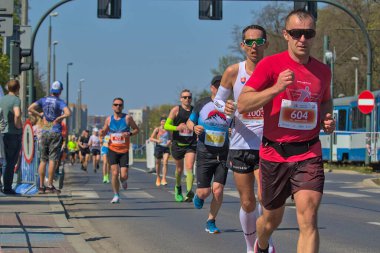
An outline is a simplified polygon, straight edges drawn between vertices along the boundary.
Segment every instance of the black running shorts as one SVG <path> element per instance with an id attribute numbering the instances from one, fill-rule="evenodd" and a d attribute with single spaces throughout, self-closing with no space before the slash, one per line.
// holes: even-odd
<path id="1" fill-rule="evenodd" d="M 112 165 L 118 164 L 121 167 L 129 167 L 129 153 L 118 153 L 109 149 L 107 156 L 108 158 L 109 164 Z"/>
<path id="2" fill-rule="evenodd" d="M 196 144 L 191 144 L 187 146 L 180 146 L 175 142 L 174 142 L 171 147 L 172 149 L 172 155 L 175 160 L 179 160 L 183 159 L 186 153 L 195 153 L 196 151 Z"/>
<path id="3" fill-rule="evenodd" d="M 259 151 L 257 150 L 231 150 L 230 148 L 228 156 L 227 165 L 233 172 L 235 172 L 241 174 L 251 173 L 253 171 L 259 168 Z"/>
<path id="4" fill-rule="evenodd" d="M 164 154 L 166 153 L 170 154 L 170 150 L 169 147 L 165 147 L 160 145 L 156 145 L 154 153 L 155 158 L 158 159 L 162 159 Z"/>
<path id="5" fill-rule="evenodd" d="M 196 166 L 197 188 L 207 188 L 211 187 L 212 180 L 221 184 L 225 185 L 227 177 L 228 172 L 228 168 L 226 166 L 226 162 L 228 151 L 228 145 L 225 146 L 225 148 L 216 153 L 210 151 L 203 143 L 199 141 L 197 145 L 196 160 Z"/>

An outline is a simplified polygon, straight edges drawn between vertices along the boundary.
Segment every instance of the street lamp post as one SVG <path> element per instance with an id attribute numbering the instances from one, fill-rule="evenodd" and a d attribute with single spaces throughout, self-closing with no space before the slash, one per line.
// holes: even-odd
<path id="1" fill-rule="evenodd" d="M 53 44 L 53 81 L 56 81 L 56 50 L 55 48 L 58 43 L 58 41 L 55 41 L 51 44 Z"/>
<path id="2" fill-rule="evenodd" d="M 351 56 L 351 60 L 356 62 L 355 67 L 355 95 L 358 95 L 358 67 L 359 57 L 357 57 L 353 56 L 352 58 Z"/>
<path id="3" fill-rule="evenodd" d="M 86 80 L 84 79 L 80 79 L 79 84 L 78 96 L 78 100 L 77 117 L 77 125 L 78 133 L 82 130 L 81 121 L 81 115 L 82 99 L 82 83 Z"/>
<path id="4" fill-rule="evenodd" d="M 67 63 L 66 82 L 66 103 L 69 108 L 69 66 L 72 66 L 73 64 L 74 63 L 71 62 Z M 66 119 L 66 123 L 68 132 L 70 132 L 71 117 L 69 117 Z"/>
<path id="5" fill-rule="evenodd" d="M 46 90 L 49 90 L 49 87 L 51 83 L 51 46 L 52 42 L 51 41 L 52 33 L 51 18 L 54 17 L 58 16 L 58 12 L 51 12 L 49 15 L 49 20 L 48 37 L 48 53 L 47 76 L 47 85 L 48 89 Z"/>

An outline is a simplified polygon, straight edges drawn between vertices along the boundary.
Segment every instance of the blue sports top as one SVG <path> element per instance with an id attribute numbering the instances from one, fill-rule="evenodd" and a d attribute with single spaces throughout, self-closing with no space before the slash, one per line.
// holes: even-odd
<path id="1" fill-rule="evenodd" d="M 40 99 L 36 102 L 40 108 L 42 108 L 44 115 L 43 113 L 44 124 L 42 132 L 43 131 L 47 132 L 52 132 L 61 133 L 62 131 L 62 126 L 59 122 L 59 124 L 53 124 L 54 120 L 63 114 L 63 110 L 66 106 L 67 107 L 66 103 L 61 99 L 55 96 L 48 96 Z"/>
<path id="2" fill-rule="evenodd" d="M 199 141 L 203 142 L 206 146 L 215 148 L 220 149 L 225 148 L 229 143 L 228 132 L 230 121 L 224 114 L 216 110 L 212 100 L 209 96 L 198 101 L 195 106 L 189 118 L 195 125 L 200 125 L 204 127 L 204 131 L 199 137 Z"/>

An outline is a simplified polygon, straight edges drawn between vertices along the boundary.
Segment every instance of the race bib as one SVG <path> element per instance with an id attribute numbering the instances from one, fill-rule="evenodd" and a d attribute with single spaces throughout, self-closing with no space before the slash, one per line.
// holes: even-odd
<path id="1" fill-rule="evenodd" d="M 223 147 L 225 142 L 225 132 L 219 131 L 206 130 L 205 133 L 205 144 L 209 146 L 218 147 Z"/>
<path id="2" fill-rule="evenodd" d="M 263 124 L 264 122 L 263 118 L 264 114 L 263 108 L 261 108 L 255 111 L 242 114 L 239 114 L 239 118 L 243 123 L 247 125 L 258 124 Z"/>
<path id="3" fill-rule="evenodd" d="M 125 139 L 125 138 L 122 133 L 114 133 L 110 135 L 110 139 L 113 144 L 124 144 L 126 142 Z"/>
<path id="4" fill-rule="evenodd" d="M 188 129 L 184 130 L 179 131 L 179 134 L 180 136 L 189 137 L 193 136 L 193 131 L 192 131 Z"/>
<path id="5" fill-rule="evenodd" d="M 318 108 L 317 103 L 313 102 L 304 102 L 294 101 L 283 99 L 281 104 L 281 108 L 279 122 L 279 127 L 291 129 L 302 130 L 311 130 L 315 128 L 317 123 Z"/>

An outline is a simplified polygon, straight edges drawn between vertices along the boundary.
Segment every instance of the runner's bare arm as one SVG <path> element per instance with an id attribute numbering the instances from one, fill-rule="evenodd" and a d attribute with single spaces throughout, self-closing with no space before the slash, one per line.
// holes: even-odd
<path id="1" fill-rule="evenodd" d="M 158 128 L 155 128 L 152 134 L 149 139 L 150 141 L 158 143 L 160 142 L 160 140 L 156 138 L 156 137 L 158 133 Z"/>
<path id="2" fill-rule="evenodd" d="M 100 136 L 104 137 L 109 130 L 110 118 L 111 117 L 107 117 L 107 120 L 106 118 L 105 123 L 102 129 L 100 129 L 99 134 Z"/>
<path id="3" fill-rule="evenodd" d="M 133 130 L 129 132 L 130 137 L 131 135 L 135 135 L 139 132 L 139 128 L 131 116 L 127 115 L 126 118 L 126 122 L 132 129 Z"/>
<path id="4" fill-rule="evenodd" d="M 164 128 L 165 130 L 172 131 L 177 131 L 179 130 L 178 127 L 173 125 L 173 121 L 174 119 L 178 114 L 179 110 L 179 106 L 175 106 L 170 112 L 168 117 L 165 123 Z"/>
<path id="5" fill-rule="evenodd" d="M 292 84 L 294 80 L 294 75 L 291 70 L 287 69 L 279 74 L 276 84 L 262 91 L 258 92 L 253 88 L 249 86 L 245 85 L 242 90 L 238 100 L 237 106 L 239 113 L 246 113 L 260 109 L 262 107 L 270 101 L 276 96 L 280 93 L 286 89 L 286 87 Z"/>
<path id="6" fill-rule="evenodd" d="M 231 93 L 233 88 L 233 86 L 237 77 L 239 67 L 238 63 L 233 65 L 229 66 L 223 74 L 221 82 L 221 86 L 220 86 L 216 95 L 214 99 L 214 104 L 216 109 L 219 111 L 228 115 L 232 114 L 234 111 L 234 107 L 233 100 L 229 99 Z"/>
<path id="7" fill-rule="evenodd" d="M 336 125 L 335 120 L 332 115 L 332 112 L 333 104 L 331 99 L 321 104 L 321 126 L 324 131 L 324 132 L 329 134 L 335 131 Z"/>

